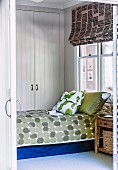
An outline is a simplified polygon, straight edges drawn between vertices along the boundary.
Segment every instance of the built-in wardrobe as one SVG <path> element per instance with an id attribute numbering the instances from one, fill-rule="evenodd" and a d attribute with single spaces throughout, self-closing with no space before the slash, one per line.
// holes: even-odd
<path id="1" fill-rule="evenodd" d="M 64 30 L 63 11 L 59 10 L 55 10 L 42 8 L 38 8 L 19 6 L 16 12 L 16 28 L 17 38 L 16 36 L 17 44 L 17 54 L 16 58 L 17 80 L 17 99 L 21 105 L 21 110 L 44 109 L 51 109 L 57 101 L 64 90 L 64 34 Z M 19 106 L 17 103 L 17 110 L 19 110 Z"/>

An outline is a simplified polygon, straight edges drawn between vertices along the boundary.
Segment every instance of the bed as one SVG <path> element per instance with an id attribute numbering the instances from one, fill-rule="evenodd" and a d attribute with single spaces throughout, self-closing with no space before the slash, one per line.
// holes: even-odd
<path id="1" fill-rule="evenodd" d="M 18 159 L 22 159 L 31 158 L 39 156 L 47 156 L 51 155 L 68 153 L 84 151 L 93 150 L 94 146 L 94 131 L 95 123 L 94 125 L 95 118 L 96 116 L 108 114 L 108 104 L 106 108 L 106 105 L 105 105 L 102 110 L 97 113 L 93 116 L 83 113 L 77 113 L 73 115 L 58 115 L 58 113 L 53 115 L 48 114 L 48 112 L 44 110 L 39 110 L 25 111 L 21 112 L 21 114 L 17 116 L 17 144 L 18 148 L 17 151 L 18 155 Z M 107 112 L 106 110 L 107 107 Z"/>
<path id="2" fill-rule="evenodd" d="M 72 91 L 70 92 L 64 92 L 61 97 L 57 103 L 53 108 L 55 111 L 54 115 L 45 110 L 36 110 L 22 111 L 17 117 L 17 144 L 18 148 L 17 151 L 18 159 L 32 158 L 39 156 L 46 156 L 60 154 L 79 152 L 84 151 L 93 150 L 94 146 L 94 139 L 95 119 L 98 115 L 103 116 L 107 113 L 108 115 L 111 110 L 109 105 L 104 105 L 104 104 L 111 94 L 103 92 L 82 92 Z"/>

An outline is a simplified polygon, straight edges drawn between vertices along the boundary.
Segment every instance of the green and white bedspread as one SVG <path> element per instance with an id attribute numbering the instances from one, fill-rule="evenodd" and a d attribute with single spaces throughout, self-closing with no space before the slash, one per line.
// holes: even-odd
<path id="1" fill-rule="evenodd" d="M 19 147 L 23 146 L 38 145 L 50 144 L 63 143 L 76 141 L 81 140 L 94 138 L 94 124 L 95 118 L 94 116 L 90 116 L 86 114 L 80 113 L 71 116 L 67 115 L 50 115 L 45 112 L 37 111 L 25 111 L 27 112 L 23 112 L 18 116 L 17 117 L 17 146 Z"/>

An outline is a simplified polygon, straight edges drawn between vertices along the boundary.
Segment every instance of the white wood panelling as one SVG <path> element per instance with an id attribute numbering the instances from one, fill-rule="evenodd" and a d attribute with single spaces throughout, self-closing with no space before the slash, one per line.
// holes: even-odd
<path id="1" fill-rule="evenodd" d="M 44 101 L 45 97 L 45 67 L 45 41 L 46 31 L 45 24 L 47 24 L 45 20 L 45 14 L 46 16 L 45 12 L 43 16 L 43 14 L 38 12 L 39 13 L 35 12 L 37 13 L 34 13 L 34 24 L 36 24 L 36 26 L 34 26 L 35 42 L 35 81 L 37 85 L 38 83 L 39 90 L 37 91 L 35 91 L 35 108 L 38 108 L 38 104 L 40 108 L 45 108 L 45 99 Z M 36 28 L 36 32 L 35 30 Z M 43 21 L 45 22 L 42 22 Z"/>
<path id="2" fill-rule="evenodd" d="M 60 72 L 59 68 L 60 64 L 59 59 L 59 14 L 48 13 L 48 17 L 47 18 L 47 13 L 39 13 L 35 12 L 34 15 L 34 23 L 37 23 L 37 27 L 34 27 L 38 30 L 34 31 L 35 33 L 35 48 L 36 46 L 35 55 L 35 81 L 39 86 L 39 90 L 35 92 L 35 109 L 40 108 L 47 108 L 53 107 L 53 106 L 58 99 L 60 95 L 60 89 L 59 84 L 60 76 Z"/>
<path id="3" fill-rule="evenodd" d="M 22 64 L 21 55 L 21 31 L 22 33 L 21 26 L 21 21 L 20 19 L 21 15 L 20 11 L 17 11 L 16 16 L 16 20 L 17 22 L 16 27 L 17 25 L 16 30 L 17 34 L 16 35 L 16 42 L 17 40 L 16 45 L 17 56 L 16 60 L 17 58 L 16 63 L 17 67 L 16 68 L 17 75 L 16 77 L 17 87 L 16 91 L 17 95 L 17 101 L 18 99 L 21 103 L 22 97 L 22 96 L 21 92 L 20 92 L 22 88 L 21 87 L 22 82 L 21 81 L 22 78 L 21 73 L 21 62 Z M 17 108 L 18 110 L 18 105 Z"/>
<path id="4" fill-rule="evenodd" d="M 64 29 L 63 26 L 62 14 L 58 13 L 54 12 L 47 12 L 27 10 L 22 10 L 18 9 L 17 12 L 17 99 L 21 102 L 22 110 L 37 109 L 51 109 L 57 101 L 64 90 L 64 61 L 63 38 L 62 37 Z M 31 91 L 30 87 L 32 83 L 35 90 Z M 38 86 L 38 90 L 36 90 L 36 83 Z M 61 22 L 60 20 L 61 17 Z M 61 79 L 61 84 L 60 82 Z M 18 105 L 17 108 L 18 110 Z"/>
<path id="5" fill-rule="evenodd" d="M 26 51 L 26 57 L 25 55 L 26 61 L 26 75 L 27 79 L 26 81 L 27 85 L 26 86 L 26 94 L 27 104 L 26 102 L 27 108 L 32 109 L 34 108 L 34 93 L 35 92 L 31 91 L 31 84 L 32 84 L 34 88 L 34 41 L 33 30 L 34 32 L 33 23 L 33 12 L 29 11 L 25 11 L 27 12 L 24 12 L 26 16 L 26 23 L 25 21 L 26 27 L 25 26 L 26 30 L 26 43 L 25 41 L 26 45 L 25 49 Z"/>
<path id="6" fill-rule="evenodd" d="M 22 82 L 21 86 L 22 94 L 21 92 L 22 96 L 22 100 L 21 104 L 23 109 L 25 109 L 25 105 L 27 109 L 27 97 L 26 99 L 27 95 L 26 93 L 27 89 L 27 71 L 26 73 L 27 69 L 26 70 L 27 66 L 27 62 L 26 49 L 26 42 L 27 44 L 26 39 L 26 13 L 22 12 L 21 13 L 21 24 L 20 22 L 21 26 L 21 62 L 22 60 L 21 67 L 21 77 L 22 75 L 21 84 Z"/>
<path id="7" fill-rule="evenodd" d="M 34 84 L 34 45 L 33 26 L 33 12 L 17 10 L 17 50 L 17 100 L 19 100 L 21 104 L 22 108 L 22 110 L 29 109 L 34 109 L 34 93 L 35 92 L 31 91 L 31 84 L 35 85 Z M 20 105 L 17 105 L 17 110 L 19 106 Z"/>

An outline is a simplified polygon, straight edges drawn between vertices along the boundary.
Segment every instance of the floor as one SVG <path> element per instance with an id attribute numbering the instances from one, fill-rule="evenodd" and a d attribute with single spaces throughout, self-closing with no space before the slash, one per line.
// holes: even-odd
<path id="1" fill-rule="evenodd" d="M 112 156 L 105 154 L 102 153 L 96 154 L 93 152 L 82 152 L 84 153 L 79 153 L 64 155 L 53 156 L 47 157 L 42 157 L 33 159 L 19 160 L 18 163 L 18 170 L 112 170 Z"/>

